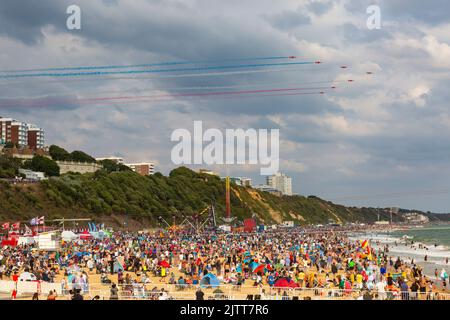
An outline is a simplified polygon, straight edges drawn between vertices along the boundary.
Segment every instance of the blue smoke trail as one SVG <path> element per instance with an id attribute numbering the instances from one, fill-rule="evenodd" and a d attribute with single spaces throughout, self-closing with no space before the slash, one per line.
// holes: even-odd
<path id="1" fill-rule="evenodd" d="M 108 75 L 131 74 L 140 74 L 155 73 L 174 72 L 193 71 L 216 70 L 230 69 L 251 68 L 278 66 L 299 65 L 314 64 L 315 62 L 288 62 L 284 63 L 274 63 L 256 64 L 234 65 L 208 66 L 210 67 L 181 68 L 170 69 L 148 70 L 138 70 L 116 71 L 106 71 L 84 72 L 53 73 L 31 73 L 8 75 L 4 75 L 0 76 L 0 79 L 24 78 L 27 77 L 56 77 L 95 76 Z"/>
<path id="2" fill-rule="evenodd" d="M 274 56 L 272 57 L 265 57 L 243 58 L 228 59 L 216 60 L 194 61 L 180 61 L 164 62 L 144 64 L 126 65 L 93 66 L 69 67 L 40 68 L 34 69 L 3 70 L 0 70 L 1 73 L 8 73 L 31 72 L 58 71 L 93 70 L 116 69 L 138 68 L 145 67 L 163 66 L 176 65 L 197 64 L 206 63 L 229 62 L 238 61 L 249 61 L 256 60 L 254 61 L 270 60 L 293 59 L 297 57 L 291 56 Z"/>

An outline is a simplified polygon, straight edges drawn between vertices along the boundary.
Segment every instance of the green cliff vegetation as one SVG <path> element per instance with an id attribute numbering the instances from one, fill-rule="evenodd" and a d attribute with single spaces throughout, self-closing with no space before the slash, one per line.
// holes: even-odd
<path id="1" fill-rule="evenodd" d="M 141 176 L 126 166 L 109 160 L 100 161 L 104 168 L 92 174 L 82 174 L 70 173 L 59 176 L 59 168 L 55 161 L 60 160 L 87 162 L 96 161 L 93 157 L 81 151 L 69 152 L 60 147 L 52 145 L 49 150 L 50 158 L 37 155 L 30 160 L 24 161 L 5 155 L 0 155 L 0 179 L 14 178 L 19 175 L 19 167 L 45 172 L 49 179 L 41 182 L 20 184 L 4 180 L 0 181 L 0 220 L 26 220 L 39 215 L 44 215 L 48 218 L 75 217 L 89 217 L 97 221 L 109 221 L 119 225 L 128 219 L 139 225 L 157 225 L 159 215 L 169 221 L 175 216 L 180 223 L 184 216 L 198 213 L 213 203 L 218 217 L 225 215 L 225 182 L 216 176 L 197 173 L 187 168 L 182 167 L 172 170 L 168 177 L 158 173 L 151 176 Z M 329 202 L 313 196 L 279 196 L 249 188 L 239 186 L 231 183 L 231 201 L 232 215 L 240 219 L 254 217 L 265 223 L 280 223 L 287 220 L 303 224 L 322 224 L 332 222 L 375 222 L 379 215 L 381 220 L 389 220 L 389 213 L 384 210 L 378 210 L 374 208 L 365 208 L 347 207 Z M 401 215 L 393 215 L 394 222 L 402 220 Z"/>
<path id="2" fill-rule="evenodd" d="M 18 159 L 8 156 L 1 154 L 0 155 L 0 178 L 15 178 L 13 177 L 18 176 L 19 172 L 18 171 L 21 165 L 21 161 Z"/>
<path id="3" fill-rule="evenodd" d="M 219 177 L 197 173 L 181 166 L 172 171 L 168 177 L 158 173 L 151 176 L 141 176 L 131 171 L 121 171 L 101 170 L 91 174 L 66 174 L 59 177 L 51 177 L 45 181 L 33 184 L 15 185 L 4 182 L 0 183 L 0 216 L 1 220 L 14 219 L 26 219 L 43 214 L 50 218 L 65 217 L 90 217 L 99 221 L 119 216 L 134 220 L 147 225 L 157 225 L 158 215 L 170 220 L 174 214 L 181 220 L 183 214 L 188 215 L 197 213 L 213 203 L 218 216 L 223 216 L 225 212 L 225 183 Z M 254 215 L 266 223 L 282 222 L 284 220 L 293 220 L 301 224 L 316 223 L 359 221 L 367 222 L 376 220 L 377 214 L 375 209 L 348 208 L 325 201 L 315 197 L 289 196 L 280 197 L 250 188 L 245 188 L 232 184 L 231 201 L 232 214 L 240 219 Z"/>
<path id="4" fill-rule="evenodd" d="M 77 151 L 77 150 L 70 153 L 64 149 L 60 147 L 55 145 L 51 145 L 49 148 L 49 153 L 53 160 L 58 161 L 66 161 L 87 162 L 89 163 L 96 162 L 95 158 L 81 151 Z"/>

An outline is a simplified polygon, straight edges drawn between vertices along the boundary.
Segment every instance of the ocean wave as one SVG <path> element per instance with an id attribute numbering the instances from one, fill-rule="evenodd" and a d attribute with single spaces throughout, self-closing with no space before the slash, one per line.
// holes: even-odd
<path id="1" fill-rule="evenodd" d="M 437 246 L 432 245 L 417 241 L 413 238 L 411 239 L 407 239 L 407 245 L 403 244 L 405 243 L 405 239 L 399 236 L 395 236 L 387 234 L 366 234 L 355 234 L 349 237 L 350 239 L 355 241 L 359 240 L 368 239 L 371 243 L 372 247 L 378 249 L 384 245 L 389 245 L 389 252 L 391 256 L 399 256 L 404 259 L 404 258 L 413 259 L 418 262 L 424 262 L 425 255 L 428 257 L 427 262 L 439 265 L 449 266 L 446 263 L 446 258 L 450 258 L 450 247 L 441 244 Z M 415 242 L 412 248 L 411 246 L 411 241 Z M 422 245 L 422 249 L 418 247 Z"/>

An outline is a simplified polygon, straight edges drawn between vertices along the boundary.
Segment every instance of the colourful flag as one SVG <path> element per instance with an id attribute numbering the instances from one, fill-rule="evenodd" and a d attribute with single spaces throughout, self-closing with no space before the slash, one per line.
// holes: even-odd
<path id="1" fill-rule="evenodd" d="M 369 244 L 368 240 L 364 240 L 362 241 L 361 242 L 361 246 L 363 249 L 367 248 Z"/>
<path id="2" fill-rule="evenodd" d="M 12 224 L 12 227 L 14 230 L 18 230 L 20 227 L 20 222 L 15 222 L 17 223 Z"/>
<path id="3" fill-rule="evenodd" d="M 10 226 L 9 222 L 2 224 L 2 229 L 4 230 L 8 230 Z"/>

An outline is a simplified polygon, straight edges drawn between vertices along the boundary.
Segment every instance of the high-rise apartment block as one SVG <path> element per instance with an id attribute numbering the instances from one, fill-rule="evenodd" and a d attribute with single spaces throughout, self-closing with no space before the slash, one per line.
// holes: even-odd
<path id="1" fill-rule="evenodd" d="M 292 178 L 291 178 L 286 175 L 282 173 L 277 173 L 275 174 L 267 177 L 267 185 L 273 188 L 278 190 L 284 195 L 292 195 Z"/>
<path id="2" fill-rule="evenodd" d="M 6 118 L 0 117 L 0 144 L 12 143 L 22 147 L 27 146 L 31 149 L 35 150 L 44 148 L 44 133 L 43 129 L 39 128 L 34 125 L 30 124 L 10 118 Z"/>

